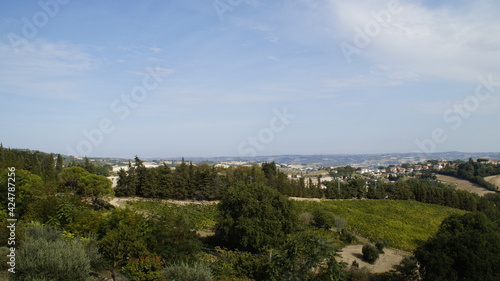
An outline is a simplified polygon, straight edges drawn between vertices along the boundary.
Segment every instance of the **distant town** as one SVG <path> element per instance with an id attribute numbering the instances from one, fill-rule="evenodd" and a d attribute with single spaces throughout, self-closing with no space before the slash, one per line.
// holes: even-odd
<path id="1" fill-rule="evenodd" d="M 185 159 L 179 158 L 171 160 L 155 159 L 145 159 L 144 166 L 150 168 L 166 165 L 173 169 L 184 161 L 196 165 L 206 164 L 212 166 L 224 168 L 243 166 L 260 165 L 265 162 L 275 162 L 278 168 L 291 179 L 305 178 L 307 184 L 317 184 L 320 180 L 322 188 L 326 187 L 325 183 L 332 181 L 343 181 L 349 179 L 350 175 L 338 172 L 340 168 L 350 167 L 354 174 L 373 180 L 395 180 L 401 177 L 414 177 L 426 172 L 435 172 L 448 167 L 453 167 L 458 161 L 465 161 L 469 159 L 480 160 L 485 163 L 500 164 L 500 153 L 481 153 L 445 152 L 444 153 L 426 154 L 375 154 L 353 155 L 290 155 L 254 157 L 250 160 L 236 157 L 190 158 Z M 133 159 L 108 158 L 89 158 L 93 161 L 112 166 L 112 174 L 108 177 L 113 183 L 113 187 L 117 185 L 118 178 L 117 174 L 120 169 L 128 170 L 129 164 Z M 76 161 L 84 159 L 80 157 L 75 157 Z"/>

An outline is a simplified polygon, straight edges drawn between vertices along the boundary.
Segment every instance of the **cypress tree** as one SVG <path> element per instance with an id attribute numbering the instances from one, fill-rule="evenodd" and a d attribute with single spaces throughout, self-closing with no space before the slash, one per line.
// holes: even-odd
<path id="1" fill-rule="evenodd" d="M 56 162 L 56 175 L 58 175 L 63 169 L 64 168 L 62 155 L 60 154 L 58 154 Z"/>

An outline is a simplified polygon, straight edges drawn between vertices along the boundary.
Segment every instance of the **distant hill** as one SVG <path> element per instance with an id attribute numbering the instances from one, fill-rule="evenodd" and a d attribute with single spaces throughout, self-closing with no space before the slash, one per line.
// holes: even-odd
<path id="1" fill-rule="evenodd" d="M 299 164 L 323 166 L 342 166 L 347 165 L 368 167 L 372 167 L 394 165 L 405 163 L 411 163 L 424 162 L 428 160 L 445 160 L 449 161 L 456 160 L 461 160 L 465 161 L 470 158 L 475 159 L 479 158 L 496 159 L 500 159 L 500 152 L 441 152 L 439 153 L 399 153 L 377 154 L 333 154 L 311 155 L 277 155 L 249 157 L 210 157 L 206 158 L 200 157 L 193 157 L 184 159 L 188 161 L 222 162 L 233 161 L 258 162 L 269 162 L 273 161 L 284 164 Z M 147 160 L 157 160 L 161 158 L 151 158 Z M 170 160 L 181 160 L 179 158 L 169 159 Z"/>
<path id="2" fill-rule="evenodd" d="M 298 165 L 331 166 L 343 166 L 347 165 L 365 167 L 376 167 L 381 166 L 396 165 L 404 163 L 411 163 L 424 162 L 428 160 L 442 160 L 446 161 L 459 160 L 467 161 L 470 158 L 474 159 L 483 158 L 495 160 L 500 160 L 500 152 L 453 152 L 425 153 L 397 153 L 375 154 L 329 154 L 307 155 L 297 155 L 293 154 L 287 155 L 278 155 L 247 157 L 242 156 L 220 157 L 186 157 L 185 161 L 213 163 L 234 161 L 255 163 L 264 162 L 270 162 L 274 161 L 281 164 Z M 105 164 L 120 165 L 131 160 L 133 161 L 133 156 L 129 159 L 102 157 L 88 157 L 92 160 L 101 165 Z M 157 157 L 153 158 L 141 158 L 147 161 L 170 160 L 180 161 L 183 157 Z M 63 155 L 64 163 L 74 162 L 79 163 L 84 161 L 81 157 L 67 156 Z M 12 149 L 18 151 L 23 151 L 32 153 L 37 152 L 26 149 Z M 132 150 L 129 154 L 134 155 L 137 154 Z"/>

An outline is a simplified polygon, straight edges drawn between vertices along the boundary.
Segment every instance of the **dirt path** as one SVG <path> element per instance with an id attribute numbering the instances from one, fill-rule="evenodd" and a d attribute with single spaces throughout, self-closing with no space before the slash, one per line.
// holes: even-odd
<path id="1" fill-rule="evenodd" d="M 355 259 L 359 265 L 359 269 L 365 267 L 369 270 L 374 273 L 380 273 L 389 271 L 394 269 L 402 261 L 404 257 L 412 255 L 411 253 L 396 249 L 388 248 L 384 248 L 384 254 L 380 254 L 379 259 L 373 265 L 363 261 L 362 258 L 362 249 L 363 245 L 348 245 L 342 249 L 341 255 L 340 259 L 346 263 L 349 268 Z"/>
<path id="2" fill-rule="evenodd" d="M 162 199 L 163 202 L 168 203 L 179 205 L 197 204 L 200 205 L 207 205 L 216 204 L 220 202 L 218 201 L 204 201 L 184 200 L 180 200 Z M 130 201 L 147 200 L 154 200 L 152 199 L 143 198 L 137 197 L 114 197 L 109 203 L 114 206 L 117 207 L 122 207 L 126 205 L 126 202 Z"/>
<path id="3" fill-rule="evenodd" d="M 496 176 L 491 176 L 485 177 L 485 179 L 486 181 L 495 185 L 500 188 L 500 175 L 494 175 Z"/>
<path id="4" fill-rule="evenodd" d="M 457 189 L 467 191 L 478 194 L 478 195 L 483 196 L 486 194 L 491 193 L 496 193 L 493 191 L 491 191 L 485 188 L 478 185 L 465 180 L 453 177 L 444 175 L 437 175 L 438 180 L 444 181 L 445 182 L 449 182 L 457 184 Z"/>

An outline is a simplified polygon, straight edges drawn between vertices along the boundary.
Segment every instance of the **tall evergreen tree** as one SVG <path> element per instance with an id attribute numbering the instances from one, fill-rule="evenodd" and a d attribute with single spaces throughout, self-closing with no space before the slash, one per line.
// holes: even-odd
<path id="1" fill-rule="evenodd" d="M 56 171 L 56 175 L 58 175 L 63 169 L 64 168 L 62 155 L 60 154 L 57 155 L 56 168 L 55 167 Z"/>

